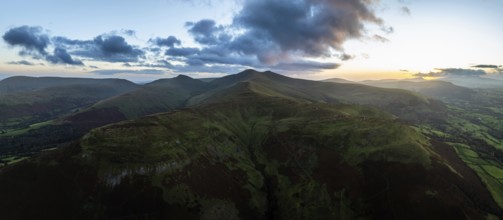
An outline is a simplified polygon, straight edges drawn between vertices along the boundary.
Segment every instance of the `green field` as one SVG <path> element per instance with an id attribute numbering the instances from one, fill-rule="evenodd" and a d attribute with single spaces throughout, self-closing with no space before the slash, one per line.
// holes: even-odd
<path id="1" fill-rule="evenodd" d="M 503 171 L 502 167 L 498 165 L 496 161 L 480 158 L 478 154 L 472 150 L 470 150 L 468 146 L 464 144 L 454 143 L 449 143 L 454 147 L 460 158 L 474 170 L 485 184 L 495 200 L 499 205 L 499 206 L 503 208 L 503 180 L 502 182 L 503 175 Z"/>
<path id="2" fill-rule="evenodd" d="M 47 126 L 53 124 L 53 120 L 49 120 L 51 121 L 40 122 L 40 123 L 33 124 L 26 128 L 22 129 L 9 130 L 4 133 L 0 134 L 0 137 L 13 136 L 20 135 L 25 133 L 31 130 L 38 129 L 42 127 Z"/>

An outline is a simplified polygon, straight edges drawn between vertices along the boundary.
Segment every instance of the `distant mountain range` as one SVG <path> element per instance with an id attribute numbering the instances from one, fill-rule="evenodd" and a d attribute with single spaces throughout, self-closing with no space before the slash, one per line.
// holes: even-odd
<path id="1" fill-rule="evenodd" d="M 500 116 L 503 112 L 503 91 L 496 89 L 472 89 L 441 81 L 379 81 L 355 83 L 339 79 L 316 81 L 295 79 L 268 71 L 247 70 L 240 73 L 205 81 L 181 75 L 175 78 L 158 80 L 141 86 L 119 80 L 58 79 L 54 80 L 26 78 L 26 86 L 21 79 L 0 81 L 0 97 L 28 97 L 26 109 L 33 109 L 39 102 L 33 100 L 51 100 L 57 90 L 70 97 L 85 97 L 89 102 L 80 101 L 39 121 L 32 118 L 28 126 L 20 127 L 23 115 L 6 116 L 0 139 L 0 159 L 11 164 L 0 169 L 0 219 L 300 219 L 483 219 L 503 216 L 502 186 L 498 176 L 503 163 L 503 150 L 498 140 L 503 134 Z M 17 98 L 5 102 L 5 109 L 15 109 Z M 29 159 L 14 164 L 13 159 L 33 154 Z M 65 101 L 55 101 L 47 103 L 48 109 Z"/>

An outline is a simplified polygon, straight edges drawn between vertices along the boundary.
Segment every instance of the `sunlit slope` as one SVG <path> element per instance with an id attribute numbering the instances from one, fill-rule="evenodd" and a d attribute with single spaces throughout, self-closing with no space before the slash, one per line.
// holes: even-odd
<path id="1" fill-rule="evenodd" d="M 379 87 L 388 88 L 394 88 L 408 90 L 416 92 L 432 98 L 443 100 L 455 99 L 459 99 L 470 100 L 476 98 L 476 93 L 474 90 L 456 85 L 450 82 L 443 81 L 437 80 L 421 81 L 417 82 L 413 81 L 393 80 L 389 80 L 387 81 L 364 81 L 361 83 L 368 85 Z"/>

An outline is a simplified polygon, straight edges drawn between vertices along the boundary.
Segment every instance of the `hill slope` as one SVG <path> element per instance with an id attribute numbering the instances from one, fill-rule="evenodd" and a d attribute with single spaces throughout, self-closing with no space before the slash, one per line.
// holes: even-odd
<path id="1" fill-rule="evenodd" d="M 131 219 L 140 218 L 173 219 L 439 219 L 483 219 L 489 214 L 503 214 L 475 174 L 457 158 L 452 148 L 440 142 L 430 140 L 414 129 L 394 119 L 393 115 L 371 108 L 354 105 L 307 102 L 272 96 L 255 82 L 244 81 L 227 87 L 223 96 L 187 109 L 147 117 L 106 126 L 92 131 L 76 144 L 3 169 L 0 174 L 0 194 L 6 199 L 0 200 L 0 218 L 116 218 Z M 50 195 L 51 201 L 42 200 Z M 30 180 L 30 184 L 19 184 Z"/>
<path id="2" fill-rule="evenodd" d="M 416 92 L 432 98 L 446 101 L 456 99 L 470 100 L 476 97 L 476 92 L 471 89 L 455 85 L 454 83 L 437 80 L 422 81 L 418 82 L 410 81 L 396 80 L 394 81 L 367 81 L 361 82 L 364 84 L 378 87 L 387 88 L 394 88 L 408 90 Z"/>
<path id="3" fill-rule="evenodd" d="M 103 99 L 134 90 L 138 85 L 126 80 L 116 79 L 85 79 L 67 78 L 45 77 L 41 78 L 23 77 L 13 77 L 0 81 L 0 90 L 8 90 L 8 93 L 0 93 L 0 130 L 16 129 L 23 128 L 36 123 L 53 119 L 63 115 L 68 114 L 89 106 Z"/>
<path id="4" fill-rule="evenodd" d="M 98 86 L 114 84 L 118 86 L 121 85 L 125 87 L 131 87 L 133 83 L 123 79 L 100 79 L 78 78 L 49 77 L 35 77 L 19 76 L 15 76 L 4 79 L 0 81 L 0 94 L 10 93 L 17 92 L 26 92 L 39 90 L 54 87 L 63 87 L 77 85 L 83 85 Z"/>

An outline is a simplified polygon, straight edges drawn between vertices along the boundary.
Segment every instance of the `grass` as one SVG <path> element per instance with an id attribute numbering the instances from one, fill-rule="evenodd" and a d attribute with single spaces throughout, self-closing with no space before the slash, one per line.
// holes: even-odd
<path id="1" fill-rule="evenodd" d="M 499 206 L 503 209 L 503 184 L 501 180 L 503 177 L 503 170 L 501 167 L 497 166 L 497 162 L 486 159 L 481 158 L 477 153 L 469 149 L 469 145 L 458 143 L 450 143 L 454 148 L 460 157 L 469 167 L 473 169 L 485 184 L 487 188 Z"/>
<path id="2" fill-rule="evenodd" d="M 503 169 L 502 169 L 499 167 L 488 165 L 482 165 L 481 167 L 489 174 L 493 177 L 500 180 L 503 180 Z"/>
<path id="3" fill-rule="evenodd" d="M 14 164 L 20 162 L 29 158 L 29 157 L 14 156 L 10 156 L 12 157 L 8 157 L 1 160 L 7 163 L 7 165 L 9 165 Z"/>
<path id="4" fill-rule="evenodd" d="M 118 176 L 122 173 L 134 173 L 141 168 L 160 166 L 164 163 L 177 162 L 179 165 L 176 170 L 162 172 L 169 173 L 170 178 L 187 175 L 184 167 L 202 166 L 200 161 L 208 161 L 211 165 L 222 164 L 230 171 L 244 174 L 234 178 L 242 184 L 240 188 L 249 192 L 250 196 L 248 203 L 251 208 L 263 212 L 266 208 L 266 194 L 264 190 L 268 178 L 277 179 L 281 194 L 278 194 L 279 200 L 284 202 L 285 208 L 282 212 L 285 217 L 296 213 L 315 218 L 319 212 L 330 216 L 338 210 L 320 210 L 321 207 L 333 207 L 332 196 L 327 193 L 326 187 L 312 179 L 313 172 L 318 166 L 318 150 L 315 146 L 338 148 L 343 157 L 356 166 L 366 160 L 379 160 L 421 164 L 429 167 L 429 152 L 423 148 L 429 143 L 419 132 L 395 120 L 393 116 L 372 108 L 348 105 L 312 104 L 301 103 L 270 97 L 255 98 L 255 100 L 243 102 L 235 101 L 228 103 L 206 105 L 201 107 L 149 116 L 141 119 L 123 122 L 96 129 L 87 134 L 81 141 L 83 149 L 82 158 L 100 169 L 99 177 Z M 179 185 L 170 188 L 163 185 L 163 178 L 152 172 L 152 182 L 163 189 L 165 199 L 170 203 L 192 208 L 196 199 L 204 206 L 206 198 L 193 194 L 186 185 Z M 280 166 L 293 167 L 300 177 L 301 183 L 292 183 L 287 176 L 280 174 Z M 268 148 L 277 148 L 288 155 L 285 164 L 274 160 L 264 151 Z M 352 216 L 349 201 L 338 207 L 341 217 Z M 267 141 L 279 139 L 284 146 L 272 145 Z M 311 203 L 307 207 L 300 207 L 301 201 L 308 199 Z M 297 192 L 305 197 L 292 197 Z M 344 200 L 345 196 L 341 194 L 337 201 Z"/>
<path id="5" fill-rule="evenodd" d="M 13 136 L 24 134 L 29 131 L 50 125 L 53 123 L 53 120 L 49 120 L 49 121 L 42 122 L 30 125 L 29 127 L 23 129 L 9 130 L 6 132 L 2 134 L 0 134 L 0 137 Z"/>
<path id="6" fill-rule="evenodd" d="M 476 171 L 479 176 L 486 185 L 489 191 L 492 195 L 494 199 L 501 208 L 503 208 L 503 186 L 501 182 L 500 182 L 492 176 L 487 173 L 486 172 L 482 167 L 473 165 L 469 166 L 475 171 Z"/>

